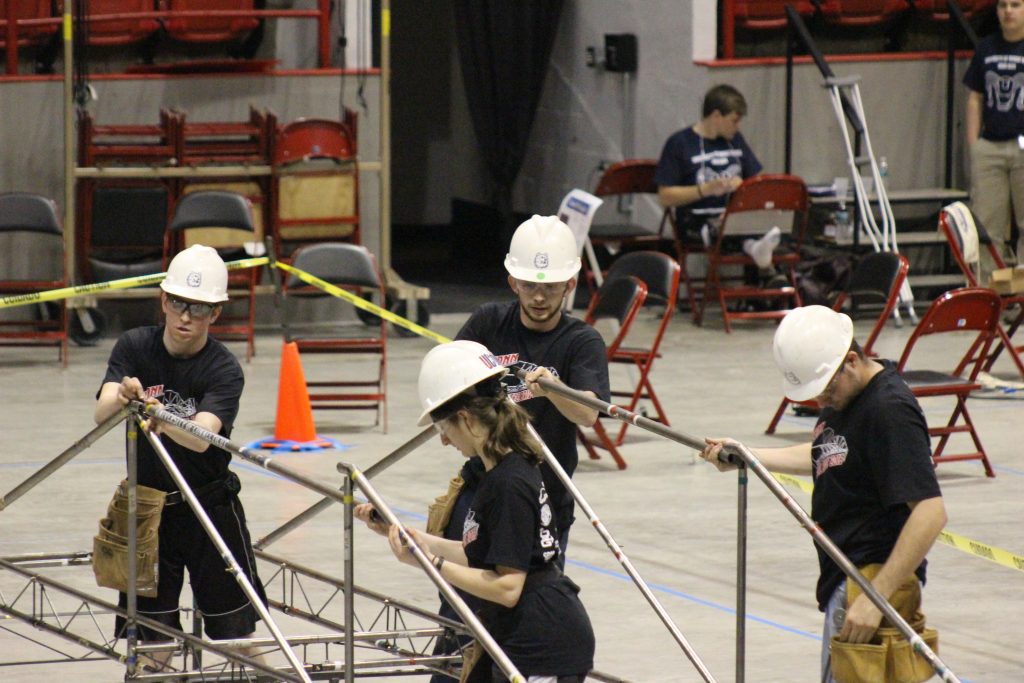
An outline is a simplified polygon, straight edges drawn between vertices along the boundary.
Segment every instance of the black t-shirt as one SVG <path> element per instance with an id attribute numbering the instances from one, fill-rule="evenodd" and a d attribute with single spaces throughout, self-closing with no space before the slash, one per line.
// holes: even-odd
<path id="1" fill-rule="evenodd" d="M 981 137 L 993 141 L 1011 140 L 1024 133 L 1024 41 L 1008 42 L 998 32 L 980 40 L 962 82 L 971 90 L 983 94 L 982 128 Z"/>
<path id="2" fill-rule="evenodd" d="M 659 186 L 690 186 L 706 183 L 720 177 L 740 177 L 744 179 L 757 175 L 763 167 L 739 131 L 730 141 L 724 138 L 707 139 L 698 134 L 691 126 L 673 134 L 664 145 L 655 174 L 655 183 Z M 710 216 L 719 215 L 726 205 L 728 195 L 705 197 L 697 202 L 677 208 L 677 223 L 681 228 L 702 224 Z"/>
<path id="3" fill-rule="evenodd" d="M 538 467 L 521 454 L 509 453 L 483 477 L 475 493 L 463 530 L 463 545 L 470 567 L 493 570 L 499 565 L 533 574 L 553 570 L 549 565 L 559 556 L 558 533 L 549 499 Z M 486 627 L 524 675 L 568 675 L 588 672 L 592 667 L 594 640 L 588 617 L 577 597 L 575 584 L 556 572 L 534 586 L 528 580 L 518 603 L 510 609 L 485 601 L 479 614 Z"/>
<path id="4" fill-rule="evenodd" d="M 941 495 L 932 460 L 926 420 L 916 399 L 890 361 L 882 361 L 884 367 L 843 411 L 824 409 L 815 428 L 812 452 L 814 487 L 812 498 L 812 518 L 857 567 L 887 560 L 910 513 L 907 503 L 923 500 Z M 842 571 L 817 545 L 820 573 L 816 592 L 819 608 L 823 611 L 831 594 L 844 578 Z M 923 583 L 927 561 L 923 561 L 916 573 Z"/>
<path id="5" fill-rule="evenodd" d="M 240 397 L 244 384 L 244 375 L 236 358 L 223 344 L 211 338 L 200 352 L 190 358 L 176 358 L 170 355 L 163 343 L 164 327 L 149 326 L 126 331 L 118 340 L 111 354 L 103 383 L 122 381 L 123 377 L 138 377 L 147 395 L 160 401 L 166 410 L 189 420 L 200 412 L 210 412 L 222 421 L 221 435 L 228 438 L 238 411 Z M 212 445 L 203 453 L 197 453 L 182 446 L 169 438 L 162 438 L 163 442 L 188 483 L 194 488 L 222 478 L 227 474 L 231 454 Z M 138 483 L 165 491 L 174 491 L 178 488 L 159 460 L 148 440 L 140 437 L 138 441 Z"/>
<path id="6" fill-rule="evenodd" d="M 475 341 L 484 345 L 507 367 L 530 371 L 542 365 L 546 367 L 567 386 L 580 391 L 590 391 L 606 402 L 610 395 L 606 349 L 604 342 L 599 333 L 581 320 L 562 314 L 558 324 L 551 332 L 532 331 L 521 322 L 518 301 L 503 303 L 488 303 L 478 308 L 457 334 L 456 339 Z M 564 417 L 547 397 L 535 397 L 515 375 L 510 374 L 505 380 L 508 396 L 528 410 L 533 426 L 570 477 L 577 467 L 576 425 Z M 553 499 L 558 528 L 568 529 L 573 519 L 573 499 L 546 464 L 541 466 L 546 487 Z"/>

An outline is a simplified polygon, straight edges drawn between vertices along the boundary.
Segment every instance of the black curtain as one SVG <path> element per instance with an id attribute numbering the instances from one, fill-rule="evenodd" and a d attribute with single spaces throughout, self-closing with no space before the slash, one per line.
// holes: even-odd
<path id="1" fill-rule="evenodd" d="M 494 184 L 492 202 L 501 217 L 501 233 L 506 245 L 514 228 L 511 201 L 512 187 L 521 167 L 548 65 L 564 0 L 454 0 L 456 37 L 468 104 L 477 140 Z"/>

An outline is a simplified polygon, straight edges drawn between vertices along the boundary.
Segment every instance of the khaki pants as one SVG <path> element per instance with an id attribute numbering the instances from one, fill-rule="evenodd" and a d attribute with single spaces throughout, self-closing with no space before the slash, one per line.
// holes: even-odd
<path id="1" fill-rule="evenodd" d="M 1016 139 L 1012 140 L 995 142 L 980 138 L 970 147 L 971 171 L 971 208 L 993 240 L 1004 259 L 1012 260 L 1008 244 L 1011 239 L 1012 216 L 1018 226 L 1024 227 L 1024 152 Z M 994 266 L 986 250 L 982 248 L 982 265 L 985 281 Z M 1016 246 L 1018 259 L 1022 258 L 1020 252 L 1024 244 L 1024 239 L 1018 239 Z"/>

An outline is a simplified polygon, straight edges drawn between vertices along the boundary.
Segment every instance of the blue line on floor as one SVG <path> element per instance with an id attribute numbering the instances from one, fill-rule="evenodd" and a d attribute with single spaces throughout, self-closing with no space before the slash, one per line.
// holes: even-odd
<path id="1" fill-rule="evenodd" d="M 730 614 L 735 615 L 735 609 L 730 607 L 696 597 L 669 587 L 649 583 L 648 585 L 651 589 L 677 597 Z M 821 635 L 808 632 L 760 617 L 748 613 L 746 619 L 760 623 L 794 634 L 820 641 Z M 625 581 L 633 582 L 630 576 L 620 572 L 603 568 L 571 559 L 567 559 L 567 563 L 594 572 Z"/>

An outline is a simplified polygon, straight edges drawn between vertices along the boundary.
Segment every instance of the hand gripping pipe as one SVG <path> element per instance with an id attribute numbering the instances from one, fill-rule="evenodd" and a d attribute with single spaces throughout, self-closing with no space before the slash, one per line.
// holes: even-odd
<path id="1" fill-rule="evenodd" d="M 271 617 L 265 605 L 220 535 L 158 436 L 153 434 L 144 428 L 143 432 L 195 515 L 225 562 L 234 578 L 260 616 L 297 675 L 305 683 L 312 683 L 303 663 L 297 656 Z M 159 409 L 158 413 L 167 412 Z"/>
<path id="2" fill-rule="evenodd" d="M 418 547 L 410 534 L 406 533 L 405 527 L 372 486 L 366 476 L 353 466 L 345 465 L 350 477 L 382 516 L 392 525 L 399 525 L 411 553 L 431 580 L 485 649 L 511 683 L 527 683 L 526 679 L 520 672 L 461 597 L 440 574 L 424 551 Z"/>
<path id="3" fill-rule="evenodd" d="M 960 679 L 947 667 L 937 655 L 861 573 L 750 451 L 746 446 L 740 444 L 736 446 L 729 445 L 723 449 L 723 460 L 739 465 L 744 464 L 759 478 L 810 534 L 812 538 L 840 568 L 847 576 L 854 580 L 871 601 L 907 638 L 913 650 L 923 657 L 945 683 L 960 683 Z M 705 444 L 703 440 L 674 430 L 660 423 L 632 412 L 620 406 L 605 402 L 556 382 L 542 378 L 537 381 L 543 389 L 595 409 L 607 415 L 641 428 L 700 451 L 704 449 Z M 524 377 L 526 373 L 519 371 L 519 377 Z"/>
<path id="4" fill-rule="evenodd" d="M 165 410 L 133 402 L 129 406 L 135 410 L 143 409 L 146 414 L 275 473 L 349 507 L 354 503 L 350 495 L 347 499 L 343 492 L 324 485 L 275 462 L 274 458 L 235 444 L 227 438 L 209 431 L 191 421 L 179 417 Z M 414 554 L 430 578 L 492 657 L 512 683 L 526 683 L 526 679 L 518 671 L 463 600 L 439 574 L 423 553 L 416 547 Z M 383 502 L 364 475 L 350 466 L 346 466 L 349 475 L 390 523 L 399 523 L 397 518 Z M 353 617 L 348 613 L 345 624 L 346 640 L 353 643 Z M 349 563 L 346 572 L 346 586 L 354 585 Z M 346 678 L 351 672 L 351 667 L 346 667 Z M 262 607 L 262 603 L 257 600 L 253 604 Z M 351 549 L 350 543 L 346 551 Z"/>

